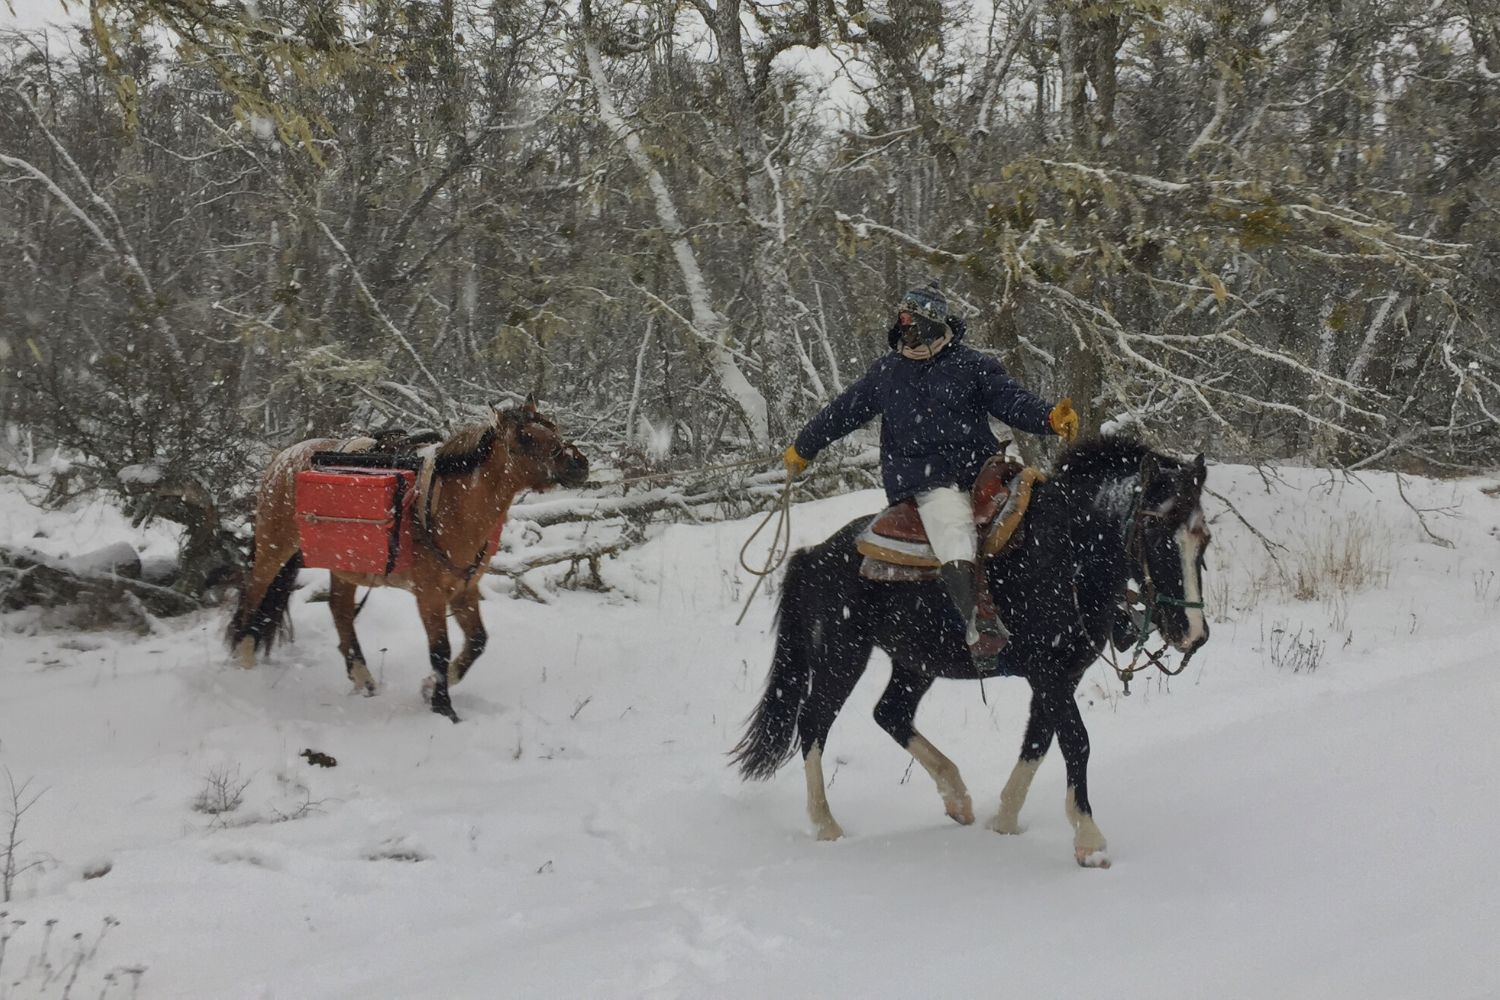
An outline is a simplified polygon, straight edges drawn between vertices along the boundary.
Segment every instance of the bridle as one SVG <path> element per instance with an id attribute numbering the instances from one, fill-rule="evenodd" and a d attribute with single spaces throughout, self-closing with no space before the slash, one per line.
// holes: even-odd
<path id="1" fill-rule="evenodd" d="M 1129 697 L 1131 680 L 1136 673 L 1155 665 L 1166 676 L 1176 676 L 1185 669 L 1196 651 L 1196 647 L 1187 652 L 1174 670 L 1161 659 L 1171 646 L 1165 642 L 1155 651 L 1147 650 L 1146 645 L 1154 626 L 1157 610 L 1162 606 L 1203 610 L 1204 602 L 1160 594 L 1152 580 L 1146 550 L 1143 523 L 1150 519 L 1159 519 L 1165 516 L 1162 512 L 1140 509 L 1149 481 L 1149 475 L 1143 475 L 1137 507 L 1131 518 L 1126 537 L 1125 548 L 1137 571 L 1142 590 L 1139 594 L 1127 591 L 1123 605 L 1135 627 L 1135 641 L 1129 665 L 1121 667 L 1109 640 L 1105 643 L 1106 660 L 1122 682 L 1124 695 Z M 1129 607 L 1137 602 L 1144 603 L 1144 612 L 1137 613 Z"/>

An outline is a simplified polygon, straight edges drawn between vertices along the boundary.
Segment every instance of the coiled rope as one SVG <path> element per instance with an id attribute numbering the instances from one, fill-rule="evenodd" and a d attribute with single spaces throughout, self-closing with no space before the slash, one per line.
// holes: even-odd
<path id="1" fill-rule="evenodd" d="M 777 501 L 742 546 L 739 555 L 739 566 L 757 578 L 735 622 L 737 626 L 741 624 L 762 582 L 784 563 L 789 554 L 791 545 L 790 518 L 790 499 L 794 480 L 789 476 Z M 758 570 L 746 561 L 746 554 L 751 545 L 774 517 L 777 521 L 764 566 Z"/>

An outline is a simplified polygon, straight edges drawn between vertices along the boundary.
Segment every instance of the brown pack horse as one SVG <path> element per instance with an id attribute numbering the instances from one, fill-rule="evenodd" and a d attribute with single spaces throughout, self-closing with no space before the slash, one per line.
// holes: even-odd
<path id="1" fill-rule="evenodd" d="M 479 581 L 498 544 L 499 531 L 518 492 L 581 485 L 588 475 L 588 461 L 528 399 L 524 406 L 494 411 L 491 420 L 458 431 L 436 449 L 430 484 L 418 486 L 417 504 L 427 508 L 426 527 L 413 526 L 414 557 L 409 571 L 384 576 L 331 572 L 329 603 L 349 679 L 367 696 L 377 690 L 354 630 L 356 587 L 396 586 L 413 592 L 428 640 L 431 674 L 422 686 L 434 712 L 458 722 L 450 700 L 449 686 L 460 682 L 486 646 L 487 635 L 479 609 Z M 256 650 L 269 651 L 285 619 L 290 595 L 303 562 L 294 502 L 296 473 L 310 468 L 313 452 L 339 449 L 349 442 L 337 439 L 311 439 L 286 448 L 271 463 L 257 494 L 253 565 L 226 636 L 244 667 L 253 667 Z M 464 648 L 456 658 L 451 657 L 446 617 L 450 608 L 465 636 Z"/>

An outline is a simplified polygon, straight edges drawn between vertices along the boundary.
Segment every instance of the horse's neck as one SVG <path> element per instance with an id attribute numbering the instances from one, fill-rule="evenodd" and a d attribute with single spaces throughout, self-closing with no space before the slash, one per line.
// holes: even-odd
<path id="1" fill-rule="evenodd" d="M 432 488 L 436 494 L 430 514 L 431 527 L 443 545 L 451 550 L 477 548 L 491 537 L 497 524 L 504 519 L 519 486 L 506 463 L 489 462 L 469 474 L 433 478 Z"/>
<path id="2" fill-rule="evenodd" d="M 1113 606 L 1123 594 L 1131 569 L 1125 541 L 1136 495 L 1134 478 L 1080 483 L 1051 482 L 1033 499 L 1032 510 L 1045 537 L 1038 549 L 1061 561 L 1071 574 L 1082 611 L 1097 613 Z"/>

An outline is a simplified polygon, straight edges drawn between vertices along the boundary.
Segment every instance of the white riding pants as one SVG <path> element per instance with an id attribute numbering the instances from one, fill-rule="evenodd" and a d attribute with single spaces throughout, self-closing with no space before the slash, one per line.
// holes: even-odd
<path id="1" fill-rule="evenodd" d="M 931 546 L 938 559 L 944 563 L 955 561 L 975 561 L 977 551 L 977 537 L 973 522 L 972 500 L 968 492 L 951 485 L 931 489 L 918 494 L 914 498 Z"/>

